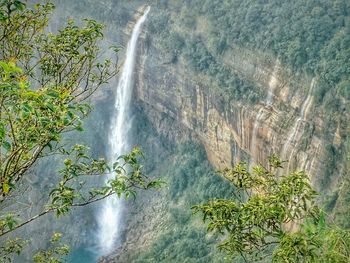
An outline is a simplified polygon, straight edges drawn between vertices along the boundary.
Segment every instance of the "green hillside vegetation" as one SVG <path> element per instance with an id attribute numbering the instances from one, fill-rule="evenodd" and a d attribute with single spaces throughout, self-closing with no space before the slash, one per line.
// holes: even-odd
<path id="1" fill-rule="evenodd" d="M 157 1 L 153 8 L 160 10 L 150 17 L 149 30 L 153 44 L 162 51 L 161 56 L 165 63 L 173 63 L 182 62 L 192 72 L 191 78 L 200 84 L 201 88 L 212 94 L 223 102 L 236 102 L 253 105 L 266 98 L 266 89 L 257 88 L 254 83 L 237 72 L 227 64 L 224 57 L 234 52 L 239 52 L 240 48 L 267 62 L 271 69 L 276 58 L 280 61 L 284 69 L 292 75 L 306 74 L 311 77 L 316 76 L 318 80 L 313 93 L 314 110 L 311 114 L 322 117 L 328 130 L 315 131 L 317 136 L 321 137 L 330 142 L 338 124 L 342 138 L 348 133 L 350 79 L 350 26 L 349 1 L 345 0 L 331 1 L 325 0 L 305 1 L 299 0 L 290 2 L 273 0 L 259 1 L 246 1 L 230 0 L 226 1 L 194 0 L 189 1 L 173 0 L 171 1 Z M 341 144 L 333 149 L 337 159 L 344 157 L 345 145 Z M 342 172 L 330 162 L 327 176 Z M 306 93 L 305 88 L 301 84 L 298 91 Z M 289 105 L 280 105 L 282 109 L 290 108 Z M 329 160 L 333 158 L 328 154 Z"/>
<path id="2" fill-rule="evenodd" d="M 222 1 L 172 0 L 174 1 L 157 1 L 154 7 L 158 10 L 150 19 L 149 29 L 154 45 L 161 50 L 165 63 L 183 63 L 188 69 L 194 82 L 199 82 L 200 86 L 224 101 L 255 105 L 259 100 L 260 104 L 266 98 L 265 89 L 259 89 L 251 82 L 235 72 L 224 61 L 225 56 L 240 49 L 246 50 L 257 56 L 266 56 L 261 59 L 267 61 L 271 69 L 277 57 L 284 68 L 293 75 L 305 74 L 317 77 L 317 84 L 313 92 L 313 108 L 309 117 L 310 121 L 306 126 L 300 148 L 304 149 L 309 145 L 311 137 L 316 136 L 332 143 L 337 129 L 342 139 L 339 145 L 325 145 L 325 173 L 316 183 L 318 188 L 328 192 L 330 183 L 336 177 L 346 178 L 349 172 L 347 154 L 349 150 L 346 144 L 350 128 L 349 124 L 350 102 L 349 94 L 350 82 L 350 2 L 346 0 L 279 1 L 275 0 L 251 1 L 226 0 Z M 292 111 L 290 105 L 280 105 L 282 111 L 291 111 L 280 118 L 289 118 L 289 122 L 284 122 L 283 131 L 291 127 L 291 122 L 297 113 Z M 298 84 L 298 92 L 305 93 L 305 84 Z M 324 121 L 322 130 L 318 128 L 319 120 Z M 340 199 L 347 189 L 341 189 Z"/>
<path id="3" fill-rule="evenodd" d="M 163 10 L 152 18 L 153 32 L 161 36 L 164 49 L 172 54 L 172 62 L 182 53 L 192 67 L 196 70 L 214 74 L 216 70 L 222 74 L 216 74 L 217 80 L 223 88 L 230 86 L 229 78 L 214 61 L 216 56 L 222 54 L 233 46 L 237 45 L 254 50 L 264 51 L 278 57 L 282 63 L 290 66 L 296 71 L 304 71 L 312 75 L 319 75 L 326 85 L 322 85 L 314 92 L 319 103 L 326 102 L 336 94 L 349 99 L 350 88 L 349 84 L 350 66 L 349 56 L 350 50 L 350 3 L 346 0 L 329 1 L 323 0 L 304 1 L 300 0 L 290 2 L 273 0 L 259 1 L 247 1 L 229 0 L 175 1 L 159 1 L 156 8 Z M 169 19 L 168 10 L 174 11 L 175 8 L 180 14 L 180 23 Z M 198 36 L 188 37 L 199 28 L 200 32 Z M 204 18 L 205 23 L 199 19 L 200 15 Z M 166 35 L 167 31 L 174 32 Z M 334 103 L 334 107 L 338 104 Z"/>
<path id="4" fill-rule="evenodd" d="M 203 262 L 223 262 L 223 256 L 215 247 L 216 238 L 206 236 L 205 226 L 200 226 L 198 218 L 193 218 L 190 207 L 198 203 L 207 201 L 217 196 L 224 198 L 229 196 L 233 189 L 220 177 L 215 175 L 213 170 L 208 162 L 203 148 L 197 145 L 191 144 L 185 144 L 176 149 L 175 156 L 170 165 L 165 171 L 166 176 L 162 179 L 167 182 L 169 188 L 166 195 L 166 199 L 169 200 L 166 207 L 167 220 L 166 227 L 147 250 L 134 256 L 133 262 Z"/>
<path id="5" fill-rule="evenodd" d="M 150 222 L 148 223 L 163 226 L 152 230 L 153 238 L 148 246 L 135 250 L 122 252 L 124 261 L 139 262 L 224 262 L 224 255 L 216 247 L 217 237 L 207 235 L 205 226 L 201 224 L 200 218 L 192 215 L 191 207 L 196 204 L 208 201 L 216 197 L 229 198 L 234 190 L 229 183 L 216 174 L 214 170 L 207 160 L 203 146 L 192 142 L 183 142 L 177 146 L 155 132 L 154 127 L 147 121 L 147 117 L 142 112 L 138 112 L 133 133 L 138 134 L 136 142 L 143 145 L 142 149 L 146 157 L 144 168 L 147 174 L 160 175 L 166 186 L 161 189 L 161 195 L 155 197 L 162 205 L 161 212 L 155 207 L 157 213 L 164 214 L 159 222 Z M 130 209 L 142 210 L 149 206 L 148 202 L 137 199 Z M 149 200 L 148 195 L 143 200 Z"/>
<path id="6" fill-rule="evenodd" d="M 5 203 L 38 160 L 49 155 L 60 155 L 65 160 L 47 196 L 49 201 L 37 216 L 22 218 L 13 213 L 0 211 L 0 262 L 10 262 L 13 254 L 20 253 L 27 242 L 19 235 L 9 236 L 17 229 L 48 213 L 65 214 L 73 207 L 87 205 L 111 195 L 135 195 L 136 190 L 158 187 L 163 184 L 142 172 L 161 174 L 167 184 L 164 190 L 164 225 L 148 246 L 128 255 L 132 262 L 265 262 L 347 262 L 350 255 L 350 232 L 339 227 L 349 228 L 349 181 L 346 177 L 350 171 L 350 140 L 344 131 L 349 131 L 348 114 L 350 95 L 350 2 L 346 0 L 281 1 L 277 0 L 246 1 L 232 0 L 161 0 L 155 1 L 148 26 L 149 32 L 145 42 L 160 49 L 164 64 L 184 63 L 195 80 L 205 84 L 205 88 L 224 102 L 237 102 L 253 106 L 267 94 L 223 62 L 222 58 L 236 46 L 251 50 L 259 50 L 269 58 L 277 58 L 296 74 L 303 73 L 319 77 L 320 83 L 314 92 L 315 114 L 325 115 L 326 130 L 323 135 L 331 143 L 338 122 L 343 140 L 339 146 L 330 144 L 325 147 L 325 168 L 329 174 L 336 174 L 342 168 L 340 187 L 331 194 L 326 203 L 327 217 L 319 209 L 317 195 L 303 171 L 277 177 L 275 171 L 282 164 L 275 158 L 270 159 L 269 168 L 258 166 L 251 172 L 244 163 L 217 174 L 207 160 L 204 148 L 196 143 L 183 143 L 177 146 L 161 136 L 152 134 L 151 128 L 142 118 L 135 121 L 143 133 L 137 133 L 137 143 L 144 145 L 147 160 L 143 168 L 138 163 L 143 154 L 137 149 L 127 155 L 110 167 L 106 161 L 91 155 L 85 146 L 79 145 L 68 148 L 63 145 L 63 133 L 82 130 L 82 120 L 92 111 L 87 101 L 94 92 L 116 74 L 116 67 L 108 60 L 103 62 L 99 44 L 103 36 L 103 26 L 91 19 L 77 24 L 70 20 L 59 32 L 47 34 L 45 30 L 49 16 L 53 8 L 51 4 L 38 5 L 28 10 L 22 1 L 8 0 L 0 2 L 0 33 L 4 36 L 0 40 L 0 204 Z M 130 1 L 124 5 L 119 1 L 103 1 L 94 11 L 102 21 L 108 24 L 108 32 L 127 25 L 135 8 L 144 1 Z M 55 233 L 50 248 L 37 252 L 34 262 L 60 262 L 59 258 L 69 252 L 68 247 L 60 243 L 61 234 Z M 86 176 L 108 173 L 114 173 L 111 185 L 85 189 Z M 94 4 L 93 0 L 71 1 L 71 9 L 82 10 L 81 14 L 89 13 L 86 3 Z M 309 124 L 302 145 L 306 148 L 315 128 L 313 124 Z M 300 227 L 294 232 L 286 231 L 286 225 L 296 222 Z M 333 178 L 325 177 L 319 184 L 325 189 Z M 156 140 L 167 152 L 158 152 L 153 148 Z M 148 199 L 135 203 L 141 208 Z M 127 165 L 128 177 L 121 177 Z M 204 223 L 193 212 L 202 214 Z M 120 31 L 114 38 L 123 38 Z M 85 90 L 80 89 L 80 84 L 86 84 Z M 67 0 L 56 0 L 59 5 Z M 174 12 L 180 18 L 174 21 Z"/>

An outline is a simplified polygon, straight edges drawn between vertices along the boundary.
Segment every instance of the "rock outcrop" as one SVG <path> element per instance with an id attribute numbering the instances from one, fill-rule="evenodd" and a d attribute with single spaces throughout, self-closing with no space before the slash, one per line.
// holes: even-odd
<path id="1" fill-rule="evenodd" d="M 289 161 L 286 170 L 299 169 L 306 169 L 311 176 L 323 174 L 324 147 L 326 143 L 316 134 L 322 134 L 323 122 L 309 111 L 313 108 L 311 86 L 317 85 L 317 80 L 313 80 L 307 76 L 294 76 L 286 70 L 277 62 L 273 63 L 259 56 L 255 56 L 239 49 L 231 49 L 229 66 L 243 78 L 254 82 L 257 87 L 265 90 L 266 98 L 262 98 L 255 106 L 238 101 L 226 102 L 215 94 L 211 93 L 210 88 L 200 85 L 192 76 L 191 71 L 181 60 L 175 64 L 164 64 L 156 48 L 143 46 L 140 52 L 140 57 L 135 95 L 139 105 L 146 112 L 151 121 L 161 134 L 165 134 L 176 141 L 184 135 L 188 137 L 196 137 L 205 147 L 209 159 L 215 167 L 221 168 L 241 160 L 264 164 L 270 154 L 275 153 Z M 169 118 L 181 129 L 174 129 L 174 126 L 169 127 Z"/>

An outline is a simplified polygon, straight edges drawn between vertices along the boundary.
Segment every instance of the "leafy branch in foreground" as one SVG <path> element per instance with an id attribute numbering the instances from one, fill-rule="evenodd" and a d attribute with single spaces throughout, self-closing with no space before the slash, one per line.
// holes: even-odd
<path id="1" fill-rule="evenodd" d="M 60 258 L 64 256 L 69 255 L 68 254 L 70 250 L 68 246 L 59 242 L 62 237 L 62 233 L 54 233 L 50 241 L 50 248 L 46 250 L 43 250 L 38 252 L 34 255 L 33 260 L 36 263 L 48 263 L 46 262 L 53 263 L 61 263 Z"/>
<path id="2" fill-rule="evenodd" d="M 62 136 L 72 131 L 82 131 L 82 120 L 91 112 L 91 107 L 87 101 L 95 92 L 117 74 L 119 68 L 108 59 L 102 59 L 99 43 L 103 38 L 103 25 L 86 18 L 79 27 L 73 20 L 69 20 L 66 25 L 55 33 L 47 33 L 46 27 L 51 13 L 54 8 L 52 3 L 37 4 L 32 7 L 26 6 L 26 1 L 14 0 L 0 0 L 0 204 L 4 207 L 13 193 L 22 194 L 22 188 L 18 186 L 23 183 L 23 178 L 29 176 L 28 171 L 42 158 L 57 154 L 65 157 L 64 168 L 58 172 L 61 177 L 53 178 L 53 182 L 60 181 L 55 188 L 42 193 L 43 197 L 50 197 L 50 202 L 42 208 L 42 212 L 29 218 L 23 218 L 23 211 L 10 212 L 0 211 L 0 261 L 10 262 L 13 254 L 19 254 L 27 242 L 8 234 L 21 227 L 28 224 L 49 213 L 54 212 L 59 216 L 67 213 L 73 207 L 84 206 L 115 194 L 121 197 L 124 193 L 126 197 L 135 195 L 136 189 L 146 189 L 158 187 L 161 182 L 152 180 L 143 175 L 138 161 L 142 154 L 137 148 L 129 154 L 122 156 L 112 165 L 102 159 L 91 158 L 85 146 L 77 145 L 68 151 L 62 144 Z M 92 189 L 88 185 L 89 177 L 109 174 L 111 178 L 106 185 Z M 49 257 L 53 252 L 39 254 L 37 259 Z M 113 48 L 117 53 L 118 49 Z"/>
<path id="3" fill-rule="evenodd" d="M 55 212 L 58 217 L 69 212 L 72 207 L 82 207 L 106 198 L 112 195 L 116 195 L 120 198 L 123 194 L 127 198 L 131 196 L 136 197 L 136 189 L 156 189 L 162 186 L 163 182 L 158 179 L 152 180 L 142 173 L 142 167 L 139 163 L 139 159 L 143 157 L 142 153 L 138 148 L 134 148 L 130 153 L 119 157 L 117 162 L 110 166 L 105 159 L 100 159 L 96 160 L 86 154 L 87 147 L 80 145 L 75 145 L 70 152 L 65 153 L 71 156 L 64 161 L 64 168 L 60 170 L 62 178 L 57 187 L 50 192 L 50 202 L 42 212 L 25 220 L 21 221 L 13 214 L 8 214 L 2 219 L 0 219 L 0 237 L 4 236 L 9 233 L 51 212 Z M 84 187 L 87 181 L 92 176 L 107 176 L 111 176 L 106 185 L 95 188 Z"/>
<path id="4" fill-rule="evenodd" d="M 142 167 L 139 159 L 143 157 L 142 152 L 136 147 L 128 154 L 120 156 L 117 161 L 110 166 L 105 159 L 93 159 L 85 152 L 89 149 L 82 145 L 76 145 L 69 151 L 64 153 L 69 156 L 64 162 L 64 168 L 59 171 L 62 178 L 58 185 L 50 193 L 50 202 L 43 211 L 29 218 L 23 220 L 13 213 L 4 215 L 0 220 L 0 238 L 24 226 L 49 213 L 55 212 L 58 217 L 66 214 L 74 207 L 82 207 L 101 200 L 113 195 L 117 195 L 120 199 L 124 195 L 126 199 L 131 196 L 136 197 L 136 189 L 156 189 L 162 186 L 163 182 L 158 179 L 152 180 L 142 173 Z M 62 262 L 58 259 L 69 253 L 69 248 L 63 244 L 62 246 L 47 250 L 42 250 L 33 257 L 34 262 Z M 0 248 L 0 254 L 4 260 L 3 262 L 10 262 L 13 254 L 20 254 L 23 248 L 28 242 L 19 238 L 14 239 L 9 239 L 4 243 L 4 247 Z M 108 175 L 109 177 L 107 184 L 94 188 L 90 188 L 85 185 L 92 176 L 99 176 L 103 178 Z M 46 261 L 50 259 L 55 261 Z"/>
<path id="5" fill-rule="evenodd" d="M 232 199 L 218 199 L 193 207 L 194 213 L 203 213 L 203 220 L 208 223 L 208 231 L 218 233 L 224 237 L 223 241 L 219 244 L 219 249 L 225 251 L 231 259 L 240 257 L 246 262 L 260 262 L 266 260 L 274 262 L 345 262 L 349 256 L 350 246 L 350 232 L 336 227 L 327 225 L 323 215 L 316 203 L 317 194 L 310 184 L 307 174 L 303 172 L 293 172 L 287 175 L 277 176 L 277 170 L 282 167 L 282 162 L 275 156 L 271 156 L 268 168 L 259 165 L 249 171 L 247 164 L 240 163 L 230 169 L 226 169 L 220 172 L 235 188 L 236 192 Z"/>
<path id="6" fill-rule="evenodd" d="M 0 202 L 2 202 L 26 172 L 43 154 L 51 151 L 53 147 L 59 144 L 63 133 L 75 130 L 82 130 L 82 120 L 90 111 L 90 106 L 83 102 L 117 73 L 117 67 L 108 60 L 101 61 L 98 43 L 103 37 L 103 26 L 92 20 L 86 20 L 82 27 L 78 27 L 72 20 L 56 34 L 50 33 L 45 33 L 49 15 L 53 8 L 53 4 L 35 5 L 34 9 L 26 8 L 22 1 L 4 0 L 0 6 L 0 155 Z"/>

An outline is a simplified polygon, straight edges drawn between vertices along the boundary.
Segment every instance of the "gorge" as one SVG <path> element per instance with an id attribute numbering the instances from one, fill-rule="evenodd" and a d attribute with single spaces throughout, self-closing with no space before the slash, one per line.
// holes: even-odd
<path id="1" fill-rule="evenodd" d="M 48 247 L 50 235 L 56 231 L 64 233 L 64 241 L 71 245 L 73 254 L 67 258 L 69 263 L 78 263 L 88 251 L 84 262 L 225 262 L 225 255 L 215 247 L 221 237 L 207 233 L 205 224 L 190 211 L 192 206 L 216 198 L 232 198 L 234 188 L 215 172 L 242 161 L 251 167 L 258 164 L 266 167 L 268 156 L 275 154 L 285 161 L 278 176 L 297 170 L 305 170 L 316 190 L 320 191 L 319 202 L 331 219 L 343 227 L 348 227 L 349 204 L 350 139 L 349 36 L 349 1 L 294 1 L 290 3 L 270 0 L 264 1 L 175 0 L 149 1 L 138 0 L 124 1 L 106 0 L 98 2 L 91 0 L 74 1 L 55 0 L 56 8 L 49 30 L 55 31 L 68 18 L 90 17 L 105 24 L 104 39 L 100 44 L 105 56 L 109 56 L 108 46 L 124 45 L 119 53 L 121 64 L 118 76 L 103 87 L 90 101 L 95 109 L 86 121 L 84 134 L 73 136 L 67 140 L 88 142 L 95 156 L 105 156 L 110 161 L 131 150 L 133 146 L 139 146 L 145 155 L 142 165 L 147 176 L 164 180 L 166 185 L 158 191 L 137 191 L 137 198 L 127 200 L 111 197 L 82 210 L 73 209 L 72 214 L 52 224 L 53 216 L 43 217 L 39 223 L 24 228 L 23 235 L 41 241 L 29 246 L 17 261 L 29 261 L 34 251 L 42 247 Z M 45 174 L 56 169 L 51 163 L 59 164 L 60 160 L 50 159 L 34 169 L 32 178 L 27 182 L 29 194 L 10 204 L 16 210 L 19 203 L 36 203 L 38 207 L 46 203 L 36 189 L 47 189 L 54 184 Z"/>

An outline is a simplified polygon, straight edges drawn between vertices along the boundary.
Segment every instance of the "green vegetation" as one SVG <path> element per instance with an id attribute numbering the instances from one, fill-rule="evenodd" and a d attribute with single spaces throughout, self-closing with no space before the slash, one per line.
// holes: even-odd
<path id="1" fill-rule="evenodd" d="M 346 153 L 344 158 L 345 159 L 341 161 L 345 164 L 344 167 L 344 172 L 343 172 L 345 176 L 341 178 L 342 181 L 339 187 L 332 193 L 328 197 L 326 201 L 327 206 L 326 207 L 328 212 L 333 214 L 333 220 L 339 225 L 347 229 L 350 229 L 350 220 L 349 222 L 350 214 L 350 205 L 349 207 L 350 199 L 350 181 L 348 176 L 350 172 L 350 137 L 347 137 L 345 144 L 346 148 L 345 147 Z"/>
<path id="2" fill-rule="evenodd" d="M 209 38 L 209 43 L 200 35 L 194 35 L 193 32 L 184 30 L 178 31 L 174 29 L 180 21 L 173 21 L 169 19 L 170 15 L 168 11 L 162 9 L 162 11 L 150 17 L 150 21 L 149 30 L 152 35 L 152 39 L 162 51 L 162 59 L 167 63 L 176 63 L 180 58 L 184 58 L 195 74 L 201 75 L 206 75 L 211 77 L 216 81 L 205 84 L 213 92 L 227 100 L 239 99 L 253 103 L 258 100 L 259 92 L 251 82 L 238 76 L 238 74 L 222 62 L 220 56 L 224 52 L 225 43 L 219 39 L 215 38 L 213 39 Z M 195 22 L 193 13 L 191 18 L 187 17 L 183 19 L 191 20 L 191 24 Z M 213 52 L 209 49 L 216 50 Z"/>
<path id="3" fill-rule="evenodd" d="M 244 55 L 240 57 L 240 51 L 259 57 L 262 62 L 261 67 L 273 69 L 273 61 L 278 59 L 286 71 L 295 75 L 304 74 L 317 77 L 317 84 L 313 92 L 315 110 L 312 114 L 320 116 L 324 119 L 328 132 L 320 133 L 316 130 L 316 135 L 330 140 L 327 135 L 333 133 L 337 123 L 348 123 L 350 79 L 350 64 L 349 60 L 350 46 L 350 30 L 349 1 L 345 0 L 330 1 L 324 0 L 282 2 L 274 0 L 260 1 L 219 0 L 191 1 L 176 0 L 172 1 L 157 1 L 153 8 L 159 10 L 150 17 L 150 26 L 153 44 L 162 52 L 161 57 L 168 63 L 175 63 L 179 61 L 192 71 L 191 78 L 209 93 L 223 101 L 238 101 L 245 104 L 254 104 L 266 97 L 263 89 L 259 89 L 237 69 L 237 65 L 232 67 L 230 58 L 237 54 L 240 60 L 232 64 L 243 64 L 247 60 Z M 342 137 L 347 133 L 347 128 L 342 128 L 340 132 Z M 342 152 L 343 144 L 336 151 Z M 173 41 L 174 36 L 181 41 Z M 290 105 L 279 105 L 283 108 Z M 348 114 L 338 114 L 344 111 Z M 290 91 L 294 92 L 291 84 Z"/>
<path id="4" fill-rule="evenodd" d="M 217 241 L 216 237 L 206 235 L 205 227 L 200 224 L 198 218 L 193 217 L 191 211 L 191 206 L 199 202 L 205 202 L 217 196 L 224 198 L 231 196 L 233 189 L 224 179 L 216 175 L 212 168 L 206 159 L 204 148 L 192 143 L 186 143 L 173 149 L 171 154 L 156 167 L 156 171 L 160 171 L 165 176 L 161 178 L 166 182 L 168 187 L 163 188 L 161 192 L 166 191 L 163 199 L 165 204 L 163 222 L 154 222 L 157 224 L 162 223 L 164 226 L 160 231 L 156 230 L 155 237 L 149 247 L 142 248 L 142 251 L 130 251 L 130 262 L 224 262 L 224 255 L 217 250 L 214 245 Z"/>
<path id="5" fill-rule="evenodd" d="M 10 262 L 13 254 L 19 254 L 26 242 L 19 237 L 15 239 L 9 234 L 47 214 L 53 212 L 58 216 L 65 214 L 73 207 L 85 206 L 115 194 L 119 197 L 134 195 L 136 188 L 148 189 L 158 187 L 161 183 L 156 180 L 151 180 L 142 173 L 139 163 L 142 153 L 136 148 L 129 154 L 121 156 L 111 165 L 105 160 L 91 157 L 86 146 L 78 145 L 69 148 L 61 142 L 64 134 L 74 131 L 82 131 L 82 119 L 86 117 L 92 108 L 86 101 L 99 88 L 117 74 L 116 66 L 108 60 L 97 59 L 100 55 L 99 42 L 103 37 L 103 26 L 93 20 L 87 20 L 79 27 L 70 19 L 66 26 L 54 34 L 45 32 L 49 17 L 54 7 L 51 3 L 38 4 L 31 8 L 27 8 L 24 2 L 16 0 L 5 0 L 0 3 L 0 167 L 0 203 L 4 205 L 15 191 L 21 191 L 20 185 L 28 175 L 28 171 L 40 160 L 48 156 L 57 155 L 65 159 L 56 178 L 52 178 L 53 185 L 58 181 L 57 185 L 45 193 L 49 201 L 38 214 L 22 218 L 19 211 L 0 211 L 0 237 L 2 241 L 0 249 L 0 262 Z M 59 257 L 69 252 L 65 246 L 59 246 L 39 253 L 34 257 L 35 262 L 60 262 Z M 108 173 L 115 175 L 106 185 L 90 188 L 83 186 L 90 177 L 98 175 L 102 176 Z M 56 243 L 58 239 L 57 234 L 51 242 Z"/>
<path id="6" fill-rule="evenodd" d="M 124 29 L 129 22 L 132 21 L 136 10 L 140 5 L 144 4 L 144 0 L 118 1 L 101 1 L 97 3 L 95 0 L 82 0 L 78 1 L 62 0 L 55 0 L 54 3 L 55 3 L 58 14 L 65 13 L 65 16 L 82 17 L 90 17 L 102 23 L 106 26 L 105 32 L 107 37 L 115 43 L 123 43 L 125 35 L 123 33 L 121 29 Z"/>
<path id="7" fill-rule="evenodd" d="M 62 256 L 64 256 L 68 254 L 70 250 L 68 246 L 59 242 L 62 237 L 62 234 L 58 233 L 54 233 L 50 241 L 51 245 L 49 249 L 37 252 L 34 256 L 32 260 L 36 263 L 48 262 L 51 263 L 58 263 L 62 262 L 58 259 Z"/>
<path id="8" fill-rule="evenodd" d="M 183 56 L 188 62 L 191 67 L 197 72 L 201 72 L 208 75 L 213 77 L 217 80 L 217 84 L 222 90 L 226 96 L 228 100 L 237 99 L 247 100 L 251 103 L 258 102 L 257 91 L 254 92 L 255 88 L 253 84 L 249 83 L 249 81 L 244 81 L 233 71 L 229 69 L 229 67 L 219 63 L 215 55 L 211 54 L 206 47 L 201 38 L 190 38 L 186 43 L 186 48 L 183 52 Z"/>
<path id="9" fill-rule="evenodd" d="M 157 1 L 153 8 L 158 10 L 149 18 L 153 45 L 162 52 L 161 56 L 169 63 L 181 63 L 193 82 L 214 97 L 219 107 L 229 105 L 221 102 L 230 101 L 234 104 L 254 105 L 258 102 L 263 103 L 267 95 L 263 93 L 265 89 L 258 88 L 233 68 L 240 68 L 237 64 L 244 65 L 246 61 L 256 63 L 262 68 L 272 70 L 274 61 L 278 59 L 286 75 L 315 77 L 317 81 L 313 91 L 312 110 L 308 115 L 308 123 L 298 147 L 300 151 L 308 150 L 313 138 L 317 137 L 331 144 L 325 144 L 323 153 L 325 157 L 316 183 L 321 191 L 329 192 L 329 183 L 348 176 L 348 169 L 342 168 L 349 162 L 346 158 L 347 151 L 346 140 L 349 133 L 349 117 L 350 63 L 349 59 L 350 49 L 350 2 L 346 0 L 311 0 L 306 3 L 302 0 L 288 1 L 267 0 L 263 1 L 250 0 L 246 1 L 232 0 L 194 0 L 190 1 L 175 0 L 171 1 Z M 279 114 L 281 131 L 285 132 L 292 127 L 298 113 L 297 109 L 292 109 L 288 99 L 287 102 L 276 101 L 274 105 L 283 114 Z M 303 83 L 296 84 L 291 82 L 288 86 L 288 95 L 292 97 L 294 93 L 305 94 L 307 84 Z M 182 41 L 172 42 L 169 35 L 174 35 Z M 336 136 L 340 136 L 340 143 L 331 145 Z M 229 58 L 237 58 L 241 60 L 231 62 Z M 257 57 L 256 61 L 247 55 Z M 345 194 L 346 190 L 342 188 L 341 193 Z M 331 189 L 335 192 L 341 189 Z M 171 50 L 178 50 L 175 54 Z M 251 70 L 247 65 L 247 71 Z"/>
<path id="10" fill-rule="evenodd" d="M 269 1 L 247 1 L 243 3 L 239 1 L 207 1 L 203 2 L 193 1 L 188 2 L 189 8 L 195 8 L 201 4 L 200 12 L 208 16 L 214 28 L 218 29 L 218 36 L 226 39 L 227 42 L 264 50 L 270 50 L 281 59 L 282 63 L 286 63 L 296 68 L 303 67 L 310 72 L 318 71 L 321 75 L 333 76 L 332 68 L 342 70 L 344 65 L 339 61 L 335 62 L 336 59 L 344 59 L 343 55 L 347 53 L 349 46 L 346 42 L 350 40 L 343 35 L 348 29 L 348 16 L 349 2 L 344 0 L 334 1 L 310 1 L 306 4 L 302 1 L 282 2 L 271 0 Z M 337 83 L 343 76 L 339 71 L 334 78 L 326 78 Z M 336 64 L 324 67 L 322 60 Z"/>
<path id="11" fill-rule="evenodd" d="M 105 160 L 91 157 L 88 149 L 84 146 L 62 147 L 62 133 L 82 130 L 82 120 L 92 111 L 86 100 L 101 86 L 116 74 L 115 67 L 110 61 L 99 61 L 99 42 L 103 37 L 101 24 L 86 19 L 79 27 L 72 21 L 56 33 L 43 33 L 53 8 L 52 4 L 36 5 L 31 9 L 19 0 L 5 0 L 0 3 L 0 201 L 5 203 L 38 160 L 57 153 L 65 159 L 57 176 L 59 182 L 47 194 L 50 200 L 40 213 L 29 218 L 18 218 L 17 213 L 0 212 L 1 262 L 10 262 L 13 253 L 20 253 L 27 242 L 19 238 L 7 238 L 8 234 L 48 213 L 65 214 L 73 207 L 87 205 L 113 194 L 129 196 L 135 194 L 135 188 L 147 189 L 159 186 L 159 181 L 153 181 L 142 174 L 138 160 L 142 155 L 137 148 L 130 154 L 123 156 L 110 167 Z M 224 262 L 224 254 L 216 250 L 213 245 L 221 241 L 219 248 L 238 261 L 251 260 L 272 260 L 276 262 L 347 262 L 349 255 L 349 233 L 325 222 L 315 203 L 316 196 L 305 174 L 299 172 L 276 178 L 273 173 L 281 164 L 275 159 L 271 159 L 270 168 L 258 167 L 251 174 L 243 163 L 222 173 L 229 183 L 216 175 L 206 160 L 203 148 L 192 144 L 186 144 L 173 151 L 173 163 L 162 166 L 168 186 L 164 220 L 166 225 L 146 250 L 130 255 L 135 262 Z M 319 76 L 320 80 L 313 95 L 315 103 L 328 113 L 326 123 L 334 130 L 342 116 L 338 112 L 346 110 L 345 102 L 350 99 L 349 24 L 349 0 L 277 1 L 200 0 L 185 1 L 176 0 L 154 2 L 154 8 L 160 8 L 150 18 L 149 30 L 155 45 L 160 46 L 165 63 L 184 62 L 194 73 L 195 82 L 199 80 L 219 99 L 255 103 L 265 94 L 224 62 L 223 58 L 235 47 L 251 50 L 259 50 L 276 58 L 295 71 Z M 119 1 L 105 1 L 94 10 L 101 19 L 114 22 L 110 27 L 123 26 L 131 19 L 130 10 L 126 10 Z M 344 180 L 342 186 L 329 200 L 329 210 L 335 209 L 336 223 L 349 228 L 349 182 Z M 68 253 L 68 248 L 60 243 L 56 233 L 48 250 L 39 251 L 33 258 L 35 262 L 60 262 L 60 257 Z M 83 186 L 86 178 L 111 171 L 115 176 L 109 185 L 87 190 Z M 337 162 L 341 150 L 331 145 L 326 148 L 327 160 L 324 168 L 329 171 L 337 171 Z M 204 220 L 209 222 L 208 229 L 220 235 L 206 235 L 205 227 L 189 212 L 192 206 L 204 215 Z M 311 124 L 306 127 L 307 134 L 301 144 L 306 149 L 316 128 Z M 70 1 L 73 9 L 85 10 L 87 1 Z M 151 164 L 147 164 L 149 170 L 160 164 L 153 155 Z M 286 228 L 291 225 L 300 226 L 295 232 L 289 232 Z M 346 122 L 341 122 L 341 132 L 347 129 Z M 171 14 L 173 9 L 180 21 L 175 21 Z M 322 184 L 327 185 L 331 178 L 327 178 Z"/>
<path id="12" fill-rule="evenodd" d="M 230 199 L 215 199 L 207 203 L 194 206 L 194 210 L 203 214 L 203 220 L 208 223 L 208 231 L 222 235 L 223 239 L 219 246 L 221 250 L 226 252 L 229 257 L 233 259 L 240 258 L 247 262 L 348 262 L 350 245 L 350 232 L 331 224 L 326 224 L 324 215 L 316 205 L 316 192 L 312 189 L 307 175 L 303 172 L 293 172 L 287 175 L 277 176 L 277 170 L 282 167 L 282 162 L 273 155 L 269 160 L 269 167 L 256 166 L 250 173 L 245 163 L 240 163 L 230 169 L 225 169 L 221 173 L 237 190 Z"/>

